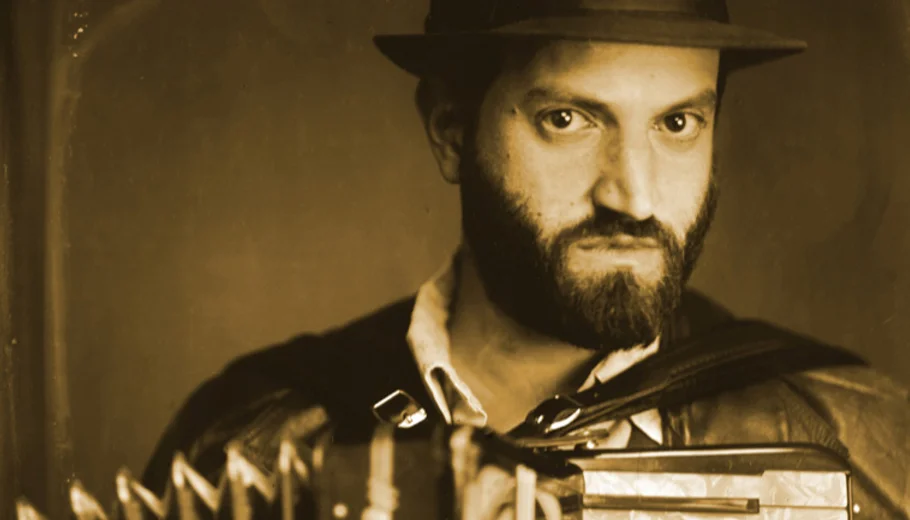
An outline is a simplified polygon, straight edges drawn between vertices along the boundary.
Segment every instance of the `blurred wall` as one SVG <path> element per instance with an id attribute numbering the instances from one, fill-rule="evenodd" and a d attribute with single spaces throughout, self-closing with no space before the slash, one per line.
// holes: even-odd
<path id="1" fill-rule="evenodd" d="M 196 3 L 165 0 L 150 14 L 95 52 L 88 64 L 73 144 L 68 197 L 70 232 L 68 306 L 72 399 L 77 468 L 84 484 L 106 500 L 112 496 L 114 473 L 121 464 L 141 470 L 158 435 L 187 393 L 234 356 L 301 332 L 334 326 L 415 289 L 449 255 L 458 238 L 457 192 L 439 178 L 411 103 L 415 81 L 385 62 L 369 42 L 372 33 L 418 30 L 426 7 L 424 0 L 228 0 Z M 909 221 L 910 113 L 906 3 L 839 0 L 730 0 L 734 19 L 808 39 L 813 50 L 802 56 L 740 74 L 731 83 L 721 125 L 722 202 L 695 284 L 741 314 L 761 316 L 860 351 L 897 378 L 910 384 L 910 361 L 904 342 L 910 331 L 910 241 L 904 225 Z M 117 2 L 95 0 L 95 17 Z"/>

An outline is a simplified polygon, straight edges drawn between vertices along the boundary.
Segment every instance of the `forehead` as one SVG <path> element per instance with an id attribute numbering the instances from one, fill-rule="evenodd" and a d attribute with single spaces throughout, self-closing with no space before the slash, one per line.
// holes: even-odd
<path id="1" fill-rule="evenodd" d="M 623 97 L 641 101 L 651 100 L 672 102 L 674 97 L 682 98 L 717 86 L 720 56 L 719 50 L 604 42 L 561 40 L 542 45 L 532 55 L 519 58 L 520 54 L 512 54 L 501 77 L 502 87 L 515 90 L 529 89 L 544 86 L 574 91 L 597 97 Z"/>

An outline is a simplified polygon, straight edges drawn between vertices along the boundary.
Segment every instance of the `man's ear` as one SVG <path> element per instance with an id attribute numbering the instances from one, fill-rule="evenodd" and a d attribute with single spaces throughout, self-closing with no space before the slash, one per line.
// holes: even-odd
<path id="1" fill-rule="evenodd" d="M 424 83 L 418 88 L 418 106 L 420 110 L 432 152 L 436 160 L 443 178 L 449 183 L 456 184 L 461 180 L 459 176 L 464 147 L 465 127 L 461 113 L 451 96 L 446 93 L 438 84 L 432 85 Z"/>

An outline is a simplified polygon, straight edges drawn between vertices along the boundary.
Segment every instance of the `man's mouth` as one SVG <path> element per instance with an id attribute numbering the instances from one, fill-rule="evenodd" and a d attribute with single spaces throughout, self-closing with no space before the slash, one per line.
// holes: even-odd
<path id="1" fill-rule="evenodd" d="M 648 237 L 637 237 L 623 233 L 620 233 L 608 236 L 592 236 L 583 238 L 575 241 L 575 245 L 579 248 L 585 250 L 603 250 L 626 251 L 656 249 L 660 247 L 659 243 L 656 239 Z"/>

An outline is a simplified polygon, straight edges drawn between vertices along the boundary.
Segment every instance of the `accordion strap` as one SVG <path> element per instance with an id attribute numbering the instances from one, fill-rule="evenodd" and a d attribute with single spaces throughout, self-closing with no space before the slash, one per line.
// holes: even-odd
<path id="1" fill-rule="evenodd" d="M 564 436 L 594 423 L 627 417 L 652 408 L 666 409 L 689 404 L 699 399 L 738 389 L 795 372 L 840 365 L 860 365 L 866 363 L 860 357 L 844 349 L 823 344 L 757 320 L 734 320 L 714 330 L 659 352 L 612 379 L 575 394 L 554 397 L 542 403 L 530 413 L 524 423 L 510 433 L 518 439 L 542 439 Z"/>

